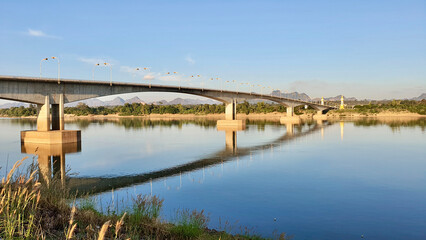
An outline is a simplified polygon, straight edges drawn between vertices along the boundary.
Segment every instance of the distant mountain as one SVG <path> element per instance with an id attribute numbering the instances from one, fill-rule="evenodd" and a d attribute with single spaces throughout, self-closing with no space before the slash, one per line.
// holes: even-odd
<path id="1" fill-rule="evenodd" d="M 420 100 L 426 99 L 426 93 L 421 94 L 419 97 L 412 98 L 411 100 L 422 101 Z"/>
<path id="2" fill-rule="evenodd" d="M 337 102 L 341 100 L 341 96 L 343 95 L 337 95 L 339 96 L 331 97 L 325 97 L 324 100 L 327 101 L 333 101 Z M 353 97 L 347 97 L 343 96 L 345 102 L 346 101 L 358 101 L 357 98 Z M 321 100 L 321 98 L 316 98 L 312 99 L 312 101 L 316 102 Z"/>
<path id="3" fill-rule="evenodd" d="M 136 103 L 140 103 L 144 105 L 146 104 L 146 103 L 136 96 L 137 97 L 130 98 L 132 99 L 128 99 L 124 102 L 127 103 L 131 104 Z"/>
<path id="4" fill-rule="evenodd" d="M 114 98 L 114 99 L 110 101 L 106 101 L 105 104 L 108 106 L 120 106 L 125 104 L 126 102 L 125 100 L 120 97 L 118 97 Z"/>
<path id="5" fill-rule="evenodd" d="M 310 101 L 311 99 L 307 94 L 303 93 L 294 92 L 290 93 L 283 93 L 279 90 L 275 90 L 271 92 L 273 96 L 278 96 L 293 99 L 305 101 Z"/>
<path id="6" fill-rule="evenodd" d="M 216 101 L 208 99 L 205 100 L 201 99 L 187 99 L 177 98 L 171 101 L 163 100 L 152 102 L 149 104 L 160 105 L 175 105 L 179 104 L 184 105 L 189 105 L 208 104 L 221 104 L 221 102 Z"/>
<path id="7" fill-rule="evenodd" d="M 89 106 L 89 107 L 93 107 L 106 106 L 106 103 L 98 99 L 94 98 L 95 99 L 89 99 L 81 101 L 69 103 L 64 106 L 69 107 L 76 107 L 79 103 L 83 103 Z"/>
<path id="8" fill-rule="evenodd" d="M 28 107 L 29 105 L 28 103 L 14 102 L 9 102 L 11 103 L 7 103 L 0 105 L 0 109 L 4 109 L 14 107 L 22 107 L 20 106 Z"/>
<path id="9" fill-rule="evenodd" d="M 177 98 L 169 102 L 167 102 L 167 105 L 175 105 L 179 104 L 184 105 L 189 105 L 206 104 L 220 104 L 220 102 L 208 99 L 204 100 L 198 99 L 187 99 Z"/>

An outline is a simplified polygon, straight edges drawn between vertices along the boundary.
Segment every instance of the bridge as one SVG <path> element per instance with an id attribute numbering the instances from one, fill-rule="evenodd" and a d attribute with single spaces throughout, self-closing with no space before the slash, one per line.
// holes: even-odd
<path id="1" fill-rule="evenodd" d="M 0 76 L 0 99 L 4 99 L 36 104 L 38 108 L 37 127 L 37 131 L 25 131 L 21 133 L 21 138 L 27 141 L 46 143 L 62 143 L 78 141 L 80 138 L 80 131 L 66 131 L 64 128 L 64 104 L 82 100 L 104 96 L 129 93 L 144 92 L 163 92 L 188 94 L 200 96 L 216 100 L 225 104 L 225 119 L 217 122 L 217 126 L 238 127 L 245 125 L 244 121 L 236 119 L 236 106 L 238 102 L 242 102 L 248 100 L 262 100 L 273 101 L 286 107 L 286 115 L 281 118 L 282 122 L 287 123 L 287 122 L 296 123 L 300 121 L 299 117 L 294 115 L 294 108 L 303 105 L 307 105 L 317 110 L 317 115 L 320 119 L 328 110 L 336 108 L 335 107 L 316 103 L 287 98 L 271 95 L 246 92 L 176 86 L 115 82 L 91 81 L 82 80 L 43 78 L 32 77 Z"/>

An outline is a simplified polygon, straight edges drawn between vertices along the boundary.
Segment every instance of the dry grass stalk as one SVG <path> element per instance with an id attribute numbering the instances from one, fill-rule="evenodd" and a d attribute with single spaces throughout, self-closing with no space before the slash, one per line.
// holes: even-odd
<path id="1" fill-rule="evenodd" d="M 15 178 L 15 174 L 18 169 L 26 158 L 24 158 L 16 162 L 5 178 L 2 178 L 0 189 L 0 237 L 8 238 L 28 238 L 34 235 L 38 230 L 35 216 L 37 211 L 40 198 L 40 184 L 34 181 L 35 171 L 31 173 L 27 180 L 26 175 L 21 175 Z"/>
<path id="2" fill-rule="evenodd" d="M 119 233 L 119 232 L 124 223 L 124 219 L 127 213 L 125 212 L 119 221 L 117 221 L 115 228 L 115 237 L 117 240 Z"/>
<path id="3" fill-rule="evenodd" d="M 105 236 L 107 231 L 110 224 L 110 221 L 108 221 L 104 223 L 99 233 L 98 240 L 103 240 Z"/>
<path id="4" fill-rule="evenodd" d="M 70 217 L 69 224 L 66 235 L 66 239 L 71 239 L 76 228 L 77 224 L 78 223 L 73 224 L 74 220 L 74 218 L 76 211 L 75 202 L 72 207 Z"/>

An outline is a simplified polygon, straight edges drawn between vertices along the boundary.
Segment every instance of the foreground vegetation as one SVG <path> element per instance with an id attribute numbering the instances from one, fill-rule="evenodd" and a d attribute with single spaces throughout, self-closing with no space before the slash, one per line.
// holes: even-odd
<path id="1" fill-rule="evenodd" d="M 16 163 L 0 184 L 0 239 L 124 239 L 264 239 L 245 231 L 237 235 L 232 235 L 223 231 L 212 230 L 207 228 L 209 218 L 201 211 L 180 210 L 176 214 L 176 219 L 172 224 L 161 220 L 160 215 L 163 201 L 155 196 L 146 196 L 138 195 L 133 200 L 133 206 L 124 212 L 118 212 L 113 207 L 108 209 L 107 213 L 98 211 L 95 204 L 89 197 L 81 200 L 77 205 L 75 199 L 69 193 L 68 189 L 62 186 L 60 180 L 55 178 L 46 184 L 39 181 L 37 172 L 33 164 L 27 174 L 17 172 L 24 160 L 24 158 Z M 281 239 L 286 239 L 285 233 L 275 237 Z"/>
<path id="2" fill-rule="evenodd" d="M 127 103 L 122 106 L 106 107 L 102 106 L 98 107 L 90 107 L 85 104 L 81 103 L 75 107 L 65 107 L 65 114 L 72 114 L 78 116 L 117 114 L 121 116 L 140 116 L 152 114 L 220 114 L 225 112 L 225 105 L 221 104 L 215 105 L 206 104 L 194 105 L 165 105 L 143 104 L 135 103 L 131 104 Z M 336 111 L 339 113 L 357 113 L 366 115 L 371 114 L 375 114 L 383 112 L 406 112 L 417 113 L 422 115 L 426 115 L 426 100 L 419 101 L 409 100 L 393 100 L 393 101 L 369 103 L 367 104 L 356 104 L 349 106 L 344 110 Z M 237 113 L 243 114 L 260 113 L 285 112 L 286 108 L 281 105 L 262 102 L 251 104 L 245 102 L 237 105 Z M 31 116 L 36 116 L 37 110 L 33 104 L 27 108 L 23 107 L 14 107 L 7 109 L 0 109 L 0 116 L 16 117 Z M 304 109 L 304 106 L 300 106 L 294 109 L 296 114 L 309 113 L 316 113 L 312 108 Z M 329 103 L 333 105 L 338 105 L 338 103 Z"/>

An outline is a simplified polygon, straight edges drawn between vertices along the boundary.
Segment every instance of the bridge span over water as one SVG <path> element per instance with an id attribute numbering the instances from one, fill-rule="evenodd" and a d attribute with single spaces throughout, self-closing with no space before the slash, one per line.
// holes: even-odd
<path id="1" fill-rule="evenodd" d="M 284 121 L 299 121 L 298 117 L 294 116 L 294 107 L 303 105 L 307 105 L 317 110 L 318 116 L 336 107 L 321 104 L 259 93 L 200 88 L 132 83 L 92 81 L 80 80 L 44 78 L 32 77 L 0 76 L 0 99 L 4 99 L 37 104 L 39 111 L 37 121 L 37 132 L 44 132 L 54 130 L 64 131 L 64 104 L 87 99 L 105 96 L 129 93 L 146 92 L 163 92 L 188 94 L 200 96 L 220 101 L 226 105 L 225 114 L 225 120 L 218 120 L 218 126 L 239 126 L 244 125 L 244 121 L 236 119 L 236 104 L 243 101 L 256 99 L 272 101 L 285 106 L 287 114 L 283 118 Z M 60 140 L 66 142 L 68 138 L 61 133 Z M 44 139 L 49 138 L 51 142 L 55 137 L 41 137 Z M 27 131 L 27 140 L 31 138 L 28 134 L 32 135 Z M 40 138 L 40 133 L 35 138 Z M 67 134 L 73 134 L 69 132 Z"/>

